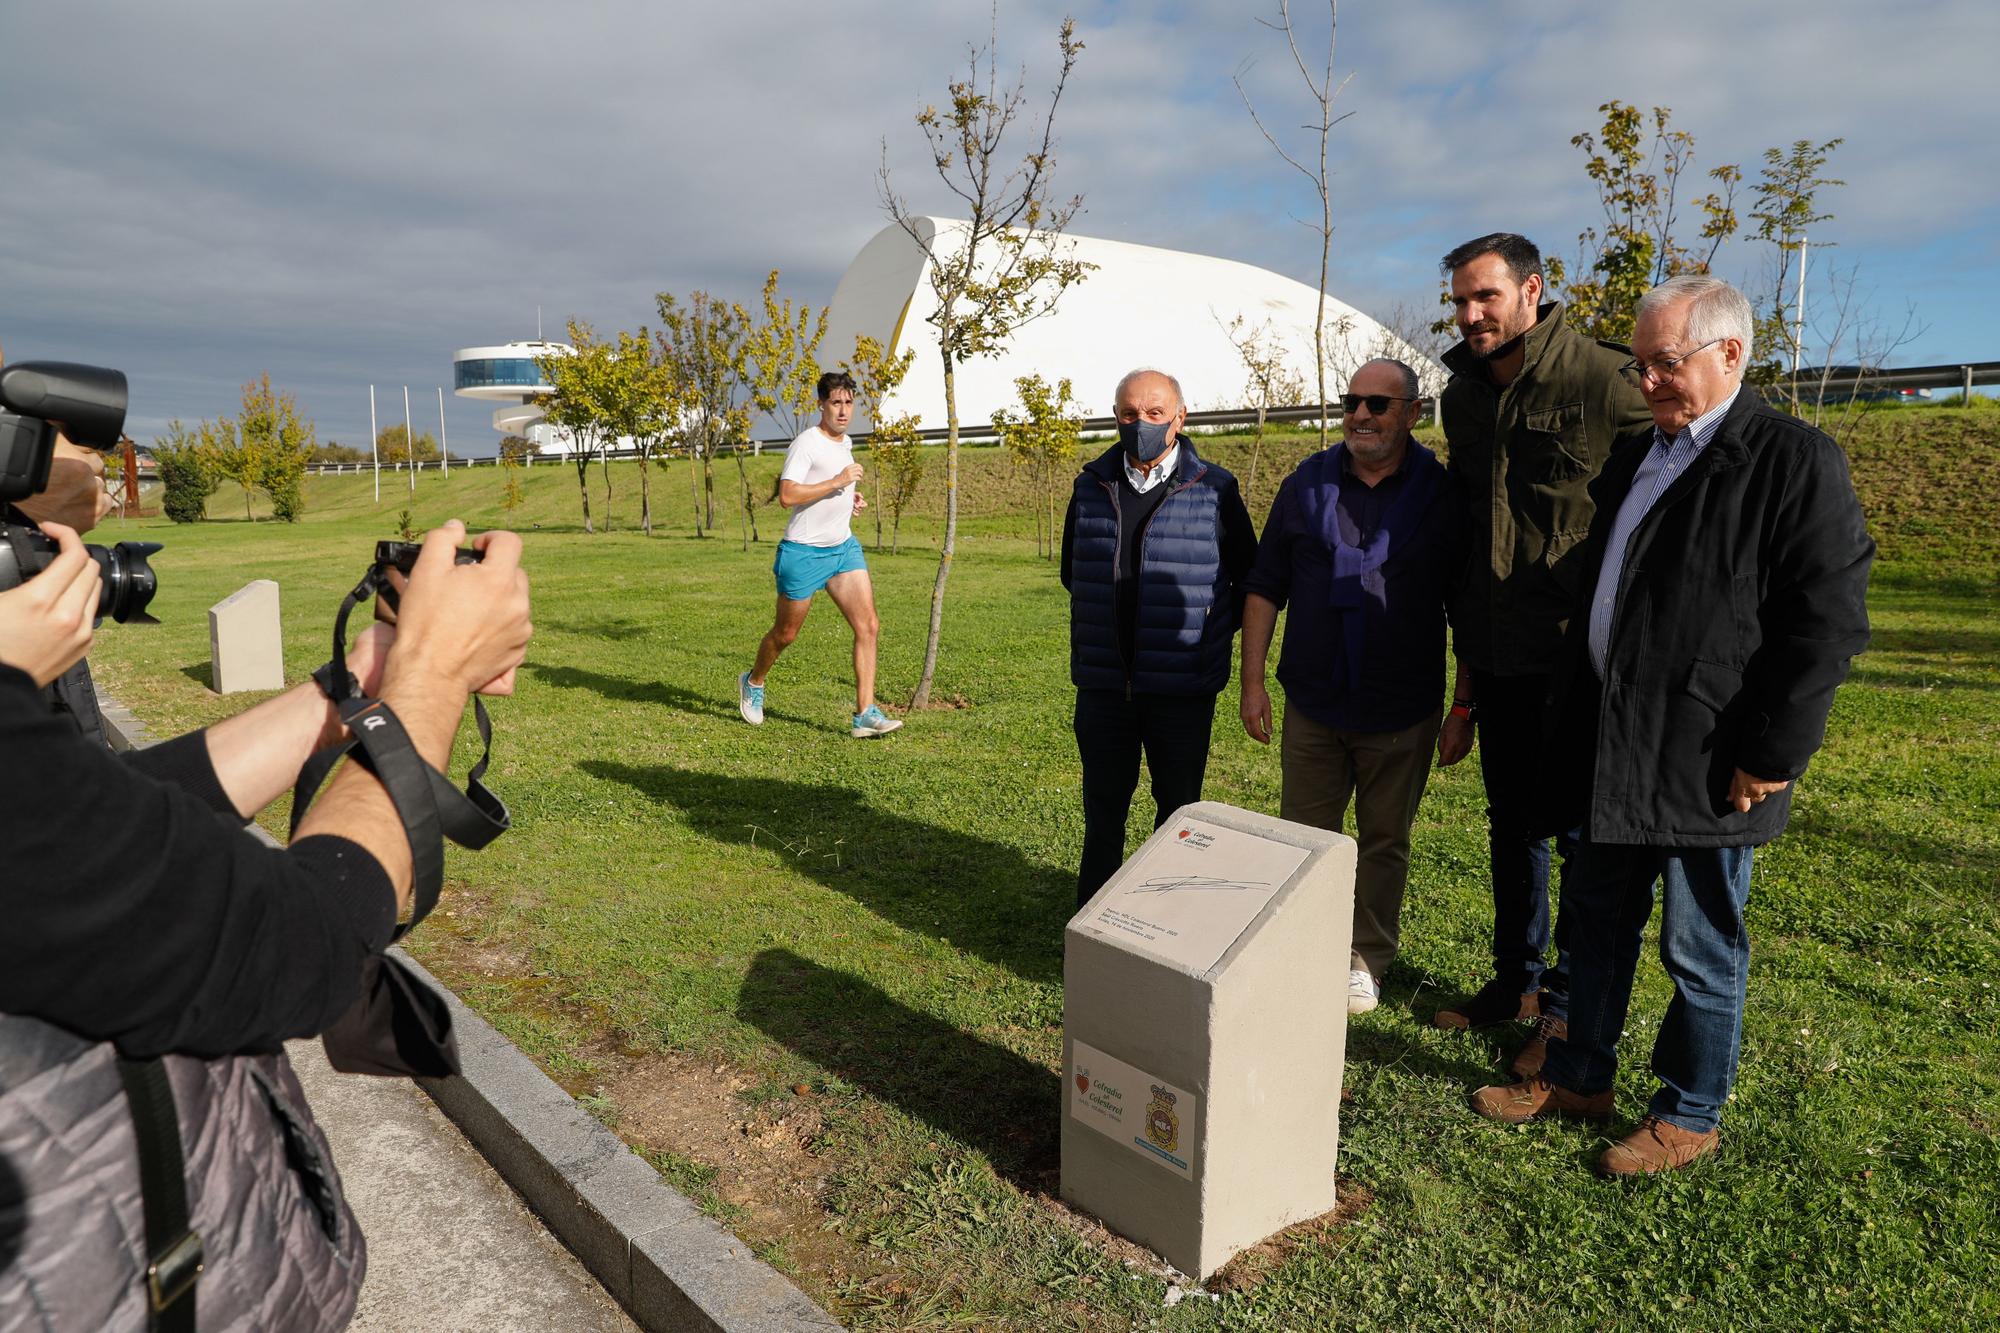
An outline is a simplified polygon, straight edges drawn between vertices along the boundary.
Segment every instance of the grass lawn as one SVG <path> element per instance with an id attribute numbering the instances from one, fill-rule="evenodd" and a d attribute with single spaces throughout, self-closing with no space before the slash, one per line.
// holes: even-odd
<path id="1" fill-rule="evenodd" d="M 253 576 L 281 581 L 289 678 L 323 661 L 333 609 L 406 505 L 419 529 L 452 516 L 525 530 L 538 630 L 516 699 L 497 702 L 494 786 L 513 806 L 516 830 L 480 856 L 452 851 L 444 908 L 412 941 L 416 953 L 679 1184 L 853 1327 L 1021 1329 L 1405 1327 L 1964 1327 L 2000 1324 L 2000 827 L 2000 626 L 1991 484 L 2000 435 L 1977 411 L 1972 444 L 1936 462 L 1935 504 L 1905 484 L 1913 444 L 1872 433 L 1850 447 L 1886 552 L 1871 597 L 1876 642 L 1838 699 L 1827 747 L 1803 782 L 1790 832 L 1758 859 L 1750 912 L 1754 953 L 1741 1073 L 1718 1161 L 1672 1178 L 1614 1187 L 1588 1175 L 1600 1136 L 1571 1126 L 1500 1129 L 1465 1108 L 1466 1089 L 1492 1077 L 1514 1042 L 1429 1029 L 1431 1010 L 1484 971 L 1489 926 L 1481 797 L 1473 764 L 1436 774 L 1418 820 L 1402 952 L 1379 1009 L 1350 1028 L 1340 1221 L 1301 1236 L 1254 1278 L 1178 1300 L 1156 1268 L 1055 1203 L 1062 942 L 1081 832 L 1066 655 L 1067 604 L 1051 563 L 1037 557 L 1019 483 L 989 449 L 973 452 L 937 690 L 952 703 L 877 743 L 849 740 L 848 634 L 823 599 L 772 678 L 764 728 L 739 721 L 732 688 L 770 618 L 772 509 L 761 547 L 688 536 L 686 466 L 654 479 L 660 534 L 635 533 L 636 471 L 615 467 L 616 531 L 580 532 L 573 469 L 531 468 L 522 507 L 504 515 L 494 470 L 422 478 L 415 501 L 386 483 L 379 508 L 364 476 L 313 480 L 305 524 L 244 523 L 240 497 L 216 496 L 208 525 L 112 524 L 96 536 L 162 539 L 159 629 L 106 627 L 95 655 L 101 682 L 163 734 L 234 710 L 207 692 L 204 609 Z M 903 555 L 870 555 L 884 624 L 882 696 L 899 703 L 914 685 L 934 561 L 928 513 L 905 519 Z M 1253 809 L 1277 809 L 1278 757 L 1244 738 L 1223 696 L 1206 794 Z M 1644 1058 L 1669 990 L 1651 951 L 1641 969 L 1618 1091 L 1628 1122 L 1652 1089 Z M 1305 448 L 1295 440 L 1268 449 L 1253 510 Z M 1205 448 L 1237 467 L 1243 444 Z"/>

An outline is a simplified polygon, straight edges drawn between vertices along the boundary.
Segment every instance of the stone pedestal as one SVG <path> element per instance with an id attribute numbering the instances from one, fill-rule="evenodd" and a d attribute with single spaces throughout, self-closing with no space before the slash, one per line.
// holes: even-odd
<path id="1" fill-rule="evenodd" d="M 1352 838 L 1211 802 L 1178 810 L 1070 922 L 1065 933 L 1064 1103 L 1061 1130 L 1062 1197 L 1200 1280 L 1275 1232 L 1333 1209 L 1356 851 Z"/>
<path id="2" fill-rule="evenodd" d="M 285 686 L 279 608 L 279 584 L 270 580 L 255 580 L 208 610 L 211 645 L 211 687 L 218 693 L 281 689 Z"/>

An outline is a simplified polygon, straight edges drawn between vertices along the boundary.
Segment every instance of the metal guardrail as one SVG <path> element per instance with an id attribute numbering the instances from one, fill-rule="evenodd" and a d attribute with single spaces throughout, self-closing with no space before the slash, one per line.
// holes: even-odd
<path id="1" fill-rule="evenodd" d="M 1969 398 L 1973 387 L 2000 385 L 2000 361 L 1903 368 L 1838 367 L 1804 374 L 1773 387 L 1796 391 L 1803 397 L 1825 391 L 1839 395 L 1907 389 L 1960 388 Z M 1259 414 L 1250 408 L 1188 413 L 1186 423 L 1189 428 L 1254 425 Z M 1323 411 L 1317 404 L 1267 409 L 1263 416 L 1267 423 L 1292 424 L 1319 421 Z M 308 474 L 329 474 L 370 471 L 373 463 L 311 463 Z M 961 424 L 961 440 L 991 440 L 999 433 L 990 422 Z M 1117 429 L 1116 419 L 1108 416 L 1087 418 L 1080 424 L 1084 434 L 1111 434 Z M 498 458 L 453 458 L 450 468 L 498 465 Z M 747 441 L 753 451 L 789 445 L 789 437 Z M 948 438 L 948 427 L 919 431 L 919 440 L 937 443 Z M 605 450 L 605 456 L 615 459 L 638 457 L 637 448 Z M 1436 420 L 1437 399 L 1426 397 L 1424 421 Z M 417 472 L 443 470 L 438 459 L 417 462 Z M 1337 424 L 1342 416 L 1337 402 L 1325 411 L 1329 424 Z M 399 474 L 407 468 L 406 463 L 382 464 L 383 470 Z M 855 432 L 852 437 L 859 444 L 868 442 L 869 432 Z M 561 456 L 539 455 L 544 464 L 565 460 Z"/>

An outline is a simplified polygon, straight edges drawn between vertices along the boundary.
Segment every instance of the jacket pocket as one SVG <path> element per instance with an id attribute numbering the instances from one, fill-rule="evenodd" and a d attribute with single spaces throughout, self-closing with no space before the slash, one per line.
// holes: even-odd
<path id="1" fill-rule="evenodd" d="M 1737 699 L 1742 687 L 1742 671 L 1717 662 L 1695 659 L 1690 665 L 1687 678 L 1683 687 L 1686 694 L 1718 713 L 1726 711 Z"/>
<path id="2" fill-rule="evenodd" d="M 1530 483 L 1540 485 L 1560 485 L 1588 473 L 1590 469 L 1583 403 L 1579 401 L 1525 412 L 1523 442 Z"/>

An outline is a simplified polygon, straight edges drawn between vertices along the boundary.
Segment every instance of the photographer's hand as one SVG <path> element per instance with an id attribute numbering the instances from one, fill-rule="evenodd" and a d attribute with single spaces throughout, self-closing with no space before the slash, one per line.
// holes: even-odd
<path id="1" fill-rule="evenodd" d="M 455 521 L 429 533 L 401 601 L 395 643 L 390 647 L 379 696 L 396 712 L 420 757 L 439 771 L 447 769 L 452 744 L 470 692 L 507 693 L 532 633 L 527 576 L 519 567 L 521 542 L 512 532 L 484 533 L 475 543 L 485 554 L 481 564 L 454 565 L 453 553 L 463 535 L 463 525 Z M 400 913 L 408 910 L 413 862 L 402 824 L 384 787 L 368 772 L 349 763 L 336 774 L 324 797 L 314 804 L 298 831 L 300 840 L 317 834 L 336 835 L 361 845 L 380 862 L 395 887 Z"/>
<path id="2" fill-rule="evenodd" d="M 86 552 L 77 532 L 63 524 L 43 522 L 41 531 L 58 542 L 59 553 L 47 567 L 29 581 L 0 594 L 0 662 L 23 671 L 44 687 L 86 655 L 94 638 L 94 622 L 102 584 L 99 569 Z"/>
<path id="3" fill-rule="evenodd" d="M 38 522 L 55 522 L 72 528 L 79 534 L 88 532 L 113 509 L 113 500 L 104 485 L 106 458 L 100 451 L 77 445 L 59 435 L 55 446 L 47 484 L 41 492 L 12 502 L 19 511 Z"/>

